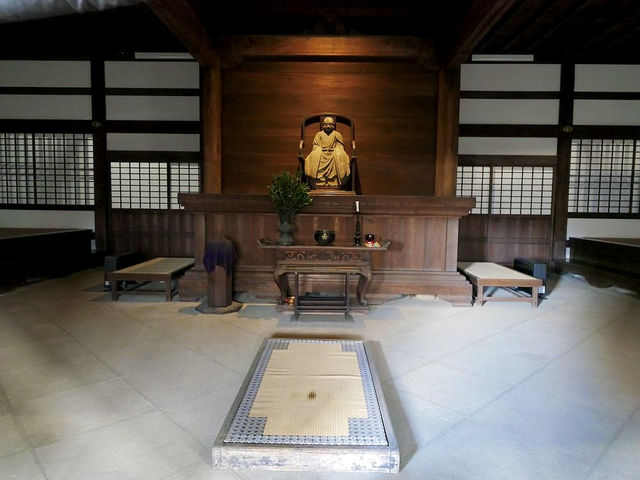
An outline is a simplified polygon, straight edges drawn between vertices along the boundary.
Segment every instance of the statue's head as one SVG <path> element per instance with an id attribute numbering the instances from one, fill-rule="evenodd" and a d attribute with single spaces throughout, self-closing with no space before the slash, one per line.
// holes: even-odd
<path id="1" fill-rule="evenodd" d="M 322 126 L 322 130 L 326 132 L 324 133 L 330 134 L 334 129 L 335 131 L 335 121 L 333 117 L 329 116 L 328 116 L 323 119 Z"/>

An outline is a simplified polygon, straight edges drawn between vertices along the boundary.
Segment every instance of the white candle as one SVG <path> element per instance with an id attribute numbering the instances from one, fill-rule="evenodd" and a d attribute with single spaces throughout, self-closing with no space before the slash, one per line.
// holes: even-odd
<path id="1" fill-rule="evenodd" d="M 359 212 L 359 201 L 357 201 L 355 202 L 356 208 L 356 212 Z"/>

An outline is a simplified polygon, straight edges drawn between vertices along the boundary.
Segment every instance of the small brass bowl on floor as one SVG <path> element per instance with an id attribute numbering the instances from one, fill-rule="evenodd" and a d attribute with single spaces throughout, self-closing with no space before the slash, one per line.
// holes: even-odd
<path id="1" fill-rule="evenodd" d="M 314 234 L 314 238 L 318 245 L 324 246 L 325 245 L 330 245 L 335 239 L 335 231 L 331 230 L 316 230 Z"/>

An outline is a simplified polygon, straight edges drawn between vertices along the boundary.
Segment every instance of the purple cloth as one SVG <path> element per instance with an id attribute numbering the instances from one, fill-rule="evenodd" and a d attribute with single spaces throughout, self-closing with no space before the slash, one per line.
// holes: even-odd
<path id="1" fill-rule="evenodd" d="M 209 273 L 213 272 L 217 266 L 224 268 L 228 274 L 232 272 L 233 265 L 237 258 L 237 254 L 233 244 L 228 238 L 220 238 L 206 243 L 203 263 L 205 270 Z"/>

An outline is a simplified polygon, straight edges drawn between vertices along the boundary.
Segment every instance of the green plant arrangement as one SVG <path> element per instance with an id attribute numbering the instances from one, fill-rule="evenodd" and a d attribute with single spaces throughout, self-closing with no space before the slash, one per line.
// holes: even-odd
<path id="1" fill-rule="evenodd" d="M 296 213 L 312 203 L 313 199 L 309 192 L 310 190 L 309 186 L 301 180 L 301 175 L 299 172 L 295 177 L 286 171 L 279 175 L 273 175 L 272 181 L 268 186 L 268 193 L 275 210 L 279 214 L 280 224 L 279 228 L 280 234 L 278 244 L 285 245 L 289 245 L 293 244 L 293 220 Z"/>

